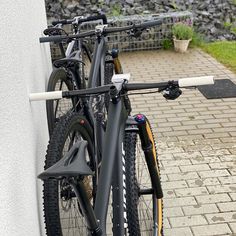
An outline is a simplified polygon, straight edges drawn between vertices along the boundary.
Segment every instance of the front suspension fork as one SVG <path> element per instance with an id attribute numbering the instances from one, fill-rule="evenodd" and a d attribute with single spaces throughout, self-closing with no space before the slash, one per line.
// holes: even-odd
<path id="1" fill-rule="evenodd" d="M 159 199 L 163 198 L 163 194 L 161 186 L 160 179 L 159 169 L 157 161 L 157 156 L 155 148 L 155 143 L 153 138 L 151 129 L 146 117 L 142 114 L 137 114 L 134 118 L 138 125 L 138 128 L 141 141 L 142 148 L 144 152 L 146 161 L 150 175 L 153 188 L 154 191 L 157 198 L 158 199 Z"/>

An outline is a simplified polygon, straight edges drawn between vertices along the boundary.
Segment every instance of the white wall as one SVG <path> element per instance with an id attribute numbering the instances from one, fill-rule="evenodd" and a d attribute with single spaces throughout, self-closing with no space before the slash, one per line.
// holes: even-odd
<path id="1" fill-rule="evenodd" d="M 36 179 L 37 174 L 42 170 L 48 137 L 46 119 L 46 111 L 44 102 L 37 102 L 30 104 L 28 96 L 30 92 L 34 92 L 45 91 L 47 79 L 51 70 L 49 49 L 48 45 L 39 45 L 39 38 L 46 27 L 46 18 L 44 0 L 0 0 L 0 236 L 7 236 L 11 235 L 18 236 L 33 236 L 44 235 L 44 230 L 41 205 L 42 198 L 41 195 L 41 182 Z"/>

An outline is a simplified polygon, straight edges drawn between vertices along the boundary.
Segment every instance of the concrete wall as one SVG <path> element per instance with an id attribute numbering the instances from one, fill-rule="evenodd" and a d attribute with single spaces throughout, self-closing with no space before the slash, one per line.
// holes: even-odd
<path id="1" fill-rule="evenodd" d="M 30 92 L 34 92 L 45 91 L 48 76 L 51 70 L 49 49 L 48 45 L 39 45 L 39 38 L 42 34 L 43 29 L 46 27 L 46 18 L 44 0 L 7 0 L 0 3 L 0 71 L 0 159 L 0 236 L 7 236 L 11 235 L 18 236 L 33 236 L 44 235 L 44 230 L 42 212 L 41 182 L 36 179 L 37 174 L 42 170 L 43 166 L 45 152 L 48 138 L 45 103 L 41 102 L 30 104 L 28 96 Z"/>

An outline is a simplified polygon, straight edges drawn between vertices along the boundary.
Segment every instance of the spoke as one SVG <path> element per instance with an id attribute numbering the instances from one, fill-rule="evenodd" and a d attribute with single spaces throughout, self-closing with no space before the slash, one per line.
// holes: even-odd
<path id="1" fill-rule="evenodd" d="M 141 143 L 139 139 L 137 140 L 136 149 L 136 173 L 139 189 L 139 193 L 138 208 L 139 222 L 141 231 L 141 235 L 150 235 L 152 231 L 153 213 L 152 215 L 153 208 L 151 202 L 152 204 L 153 194 L 153 190 L 149 173 L 144 153 L 141 147 Z"/>
<path id="2" fill-rule="evenodd" d="M 56 102 L 56 105 L 54 113 L 54 117 L 56 118 L 56 113 L 58 108 L 59 100 L 54 101 Z M 61 80 L 60 82 L 59 91 L 62 90 L 62 85 L 63 81 Z"/>

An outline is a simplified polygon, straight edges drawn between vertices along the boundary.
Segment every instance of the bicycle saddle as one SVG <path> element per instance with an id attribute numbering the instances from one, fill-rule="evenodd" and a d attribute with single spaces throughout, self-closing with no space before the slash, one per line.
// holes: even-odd
<path id="1" fill-rule="evenodd" d="M 86 154 L 87 141 L 83 140 L 75 143 L 66 155 L 52 166 L 45 170 L 45 171 L 38 175 L 38 178 L 42 179 L 42 180 L 51 178 L 58 179 L 69 177 L 75 177 L 80 175 L 81 176 L 93 175 L 93 172 L 87 164 L 87 162 L 85 158 L 86 157 L 85 152 Z"/>
<path id="2" fill-rule="evenodd" d="M 63 67 L 67 68 L 68 67 L 72 67 L 81 63 L 84 64 L 86 64 L 83 61 L 79 60 L 76 58 L 62 58 L 64 59 L 60 59 L 53 62 L 53 64 L 56 68 Z"/>
<path id="3" fill-rule="evenodd" d="M 65 32 L 66 31 L 60 28 L 52 27 L 50 27 L 46 29 L 43 31 L 44 34 L 50 36 L 61 35 L 65 34 L 63 35 L 69 35 Z"/>

